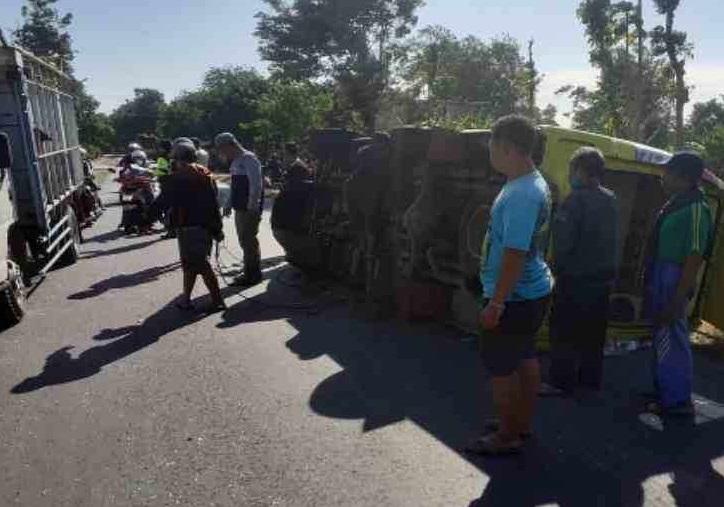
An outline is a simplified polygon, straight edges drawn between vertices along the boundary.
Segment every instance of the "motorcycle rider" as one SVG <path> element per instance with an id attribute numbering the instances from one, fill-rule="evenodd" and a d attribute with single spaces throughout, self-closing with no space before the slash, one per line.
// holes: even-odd
<path id="1" fill-rule="evenodd" d="M 159 179 L 170 174 L 171 172 L 171 164 L 172 162 L 171 157 L 172 143 L 168 140 L 162 140 L 159 144 L 159 154 L 156 161 L 156 168 L 154 173 Z"/>
<path id="2" fill-rule="evenodd" d="M 144 151 L 141 145 L 135 142 L 133 142 L 127 145 L 125 154 L 120 160 L 118 165 L 123 169 L 128 167 L 133 164 L 132 155 L 135 152 L 140 151 Z"/>

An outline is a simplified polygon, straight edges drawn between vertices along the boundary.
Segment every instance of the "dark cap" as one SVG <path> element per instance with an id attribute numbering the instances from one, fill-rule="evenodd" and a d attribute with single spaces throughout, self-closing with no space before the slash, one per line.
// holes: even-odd
<path id="1" fill-rule="evenodd" d="M 679 152 L 672 156 L 667 162 L 661 165 L 667 170 L 678 174 L 692 178 L 697 180 L 701 178 L 704 172 L 705 164 L 702 158 L 694 152 Z"/>

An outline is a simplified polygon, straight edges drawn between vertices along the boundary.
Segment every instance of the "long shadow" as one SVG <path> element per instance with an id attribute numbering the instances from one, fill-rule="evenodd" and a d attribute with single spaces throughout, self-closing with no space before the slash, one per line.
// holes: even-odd
<path id="1" fill-rule="evenodd" d="M 344 369 L 321 382 L 310 395 L 310 408 L 324 417 L 360 420 L 365 433 L 408 419 L 482 470 L 487 477 L 481 497 L 470 506 L 530 506 L 556 504 L 562 507 L 601 506 L 640 506 L 652 500 L 647 495 L 671 495 L 679 507 L 719 505 L 724 494 L 724 478 L 715 471 L 711 462 L 724 454 L 724 369 L 707 358 L 697 355 L 697 377 L 698 417 L 694 420 L 662 421 L 652 416 L 638 416 L 634 393 L 650 388 L 648 352 L 606 359 L 606 385 L 600 401 L 546 400 L 540 402 L 535 439 L 522 457 L 498 459 L 474 459 L 460 452 L 466 443 L 480 433 L 484 419 L 492 415 L 487 379 L 479 364 L 475 342 L 449 333 L 431 333 L 429 327 L 350 320 L 347 309 L 321 307 L 321 315 L 265 307 L 262 302 L 277 299 L 273 290 L 279 290 L 289 301 L 302 296 L 291 287 L 271 286 L 269 291 L 241 303 L 230 310 L 220 327 L 231 327 L 245 323 L 285 318 L 299 331 L 286 346 L 304 362 L 327 355 Z"/>
<path id="2" fill-rule="evenodd" d="M 164 275 L 168 274 L 180 268 L 180 263 L 176 262 L 162 266 L 150 268 L 131 274 L 122 274 L 114 276 L 96 283 L 86 290 L 67 296 L 71 300 L 81 300 L 96 297 L 108 291 L 116 289 L 122 289 L 150 283 L 158 280 Z"/>
<path id="3" fill-rule="evenodd" d="M 305 285 L 301 291 L 301 278 L 297 269 L 284 263 L 284 257 L 266 259 L 267 265 L 263 274 L 268 283 L 263 293 L 252 296 L 243 296 L 242 300 L 230 308 L 224 313 L 222 321 L 216 326 L 221 329 L 233 328 L 246 323 L 267 321 L 283 319 L 292 316 L 311 316 L 320 314 L 324 309 L 329 309 L 346 301 L 347 297 L 332 294 L 328 285 L 324 284 Z M 234 291 L 232 286 L 227 290 Z"/>
<path id="4" fill-rule="evenodd" d="M 124 234 L 122 230 L 114 230 L 107 232 L 103 233 L 90 237 L 85 240 L 85 243 L 106 243 L 120 239 L 124 237 Z"/>
<path id="5" fill-rule="evenodd" d="M 128 326 L 116 329 L 107 329 L 95 336 L 94 340 L 116 340 L 105 344 L 94 346 L 73 357 L 70 351 L 75 347 L 65 346 L 47 356 L 43 371 L 38 375 L 25 379 L 11 389 L 11 393 L 16 394 L 28 393 L 49 386 L 67 383 L 90 377 L 100 372 L 103 367 L 133 354 L 156 343 L 165 335 L 205 318 L 205 313 L 188 314 L 179 312 L 173 303 L 169 303 L 138 326 Z"/>
<path id="6" fill-rule="evenodd" d="M 159 242 L 163 240 L 160 238 L 155 238 L 147 241 L 139 242 L 108 250 L 96 250 L 83 252 L 82 259 L 89 259 L 121 254 L 143 249 Z"/>

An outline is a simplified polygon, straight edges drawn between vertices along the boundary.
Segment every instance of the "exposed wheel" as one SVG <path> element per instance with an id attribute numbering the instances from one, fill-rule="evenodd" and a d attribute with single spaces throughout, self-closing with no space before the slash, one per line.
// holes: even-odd
<path id="1" fill-rule="evenodd" d="M 72 239 L 72 243 L 59 260 L 59 266 L 69 266 L 76 263 L 79 257 L 79 246 L 81 242 L 80 230 L 76 214 L 72 207 L 69 206 L 66 213 L 68 218 L 67 226 L 70 228 L 71 232 L 69 237 Z"/>
<path id="2" fill-rule="evenodd" d="M 8 271 L 8 283 L 4 289 L 0 292 L 0 320 L 3 326 L 9 327 L 18 324 L 23 318 L 25 314 L 25 287 L 22 274 L 19 268 L 16 264 L 11 262 Z"/>

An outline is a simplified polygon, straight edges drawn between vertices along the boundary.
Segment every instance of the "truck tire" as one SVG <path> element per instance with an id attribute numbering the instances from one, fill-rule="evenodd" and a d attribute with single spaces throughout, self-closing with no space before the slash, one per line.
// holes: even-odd
<path id="1" fill-rule="evenodd" d="M 81 241 L 80 231 L 76 213 L 70 205 L 66 213 L 68 217 L 68 226 L 71 230 L 70 238 L 72 239 L 72 244 L 64 253 L 61 257 L 58 262 L 60 266 L 65 267 L 75 264 L 79 257 L 79 246 Z"/>
<path id="2" fill-rule="evenodd" d="M 23 277 L 18 266 L 11 262 L 12 266 L 9 269 L 8 283 L 0 292 L 0 322 L 3 327 L 10 327 L 19 323 L 23 318 L 25 314 L 25 287 L 23 281 Z"/>

